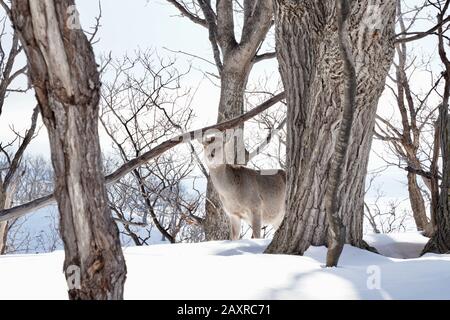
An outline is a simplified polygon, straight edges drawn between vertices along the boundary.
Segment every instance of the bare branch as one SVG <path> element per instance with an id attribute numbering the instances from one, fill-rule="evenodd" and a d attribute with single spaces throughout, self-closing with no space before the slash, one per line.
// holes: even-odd
<path id="1" fill-rule="evenodd" d="M 206 20 L 201 18 L 188 10 L 188 9 L 179 2 L 176 0 L 165 0 L 170 3 L 180 12 L 182 16 L 186 17 L 195 23 L 206 28 L 208 28 L 208 24 Z"/>
<path id="2" fill-rule="evenodd" d="M 429 35 L 433 34 L 446 23 L 450 21 L 450 16 L 447 16 L 447 17 L 438 23 L 433 27 L 425 31 L 421 32 L 415 32 L 411 33 L 405 32 L 396 35 L 395 43 L 404 43 L 418 40 L 423 38 Z M 414 36 L 408 37 L 407 36 L 412 34 L 416 34 Z M 448 4 L 446 3 L 445 9 L 448 7 Z"/>
<path id="3" fill-rule="evenodd" d="M 105 177 L 105 183 L 110 184 L 115 183 L 130 172 L 154 158 L 182 143 L 194 140 L 210 130 L 215 130 L 224 131 L 228 129 L 236 127 L 271 107 L 285 98 L 285 93 L 282 92 L 263 103 L 257 107 L 240 116 L 227 121 L 195 130 L 179 135 L 172 139 L 166 141 L 121 166 L 115 171 Z M 22 216 L 54 203 L 55 200 L 53 194 L 51 194 L 16 207 L 0 211 L 0 222 L 21 217 Z"/>
<path id="4" fill-rule="evenodd" d="M 31 121 L 31 125 L 29 129 L 26 133 L 24 138 L 18 150 L 15 154 L 11 162 L 8 172 L 5 177 L 4 182 L 3 189 L 7 189 L 20 164 L 20 162 L 26 149 L 33 138 L 36 129 L 38 114 L 39 116 L 39 109 L 37 105 L 33 111 Z"/>
<path id="5" fill-rule="evenodd" d="M 276 57 L 276 52 L 265 52 L 267 53 L 260 54 L 255 56 L 253 60 L 254 63 L 257 63 L 262 61 L 265 60 L 271 59 Z"/>

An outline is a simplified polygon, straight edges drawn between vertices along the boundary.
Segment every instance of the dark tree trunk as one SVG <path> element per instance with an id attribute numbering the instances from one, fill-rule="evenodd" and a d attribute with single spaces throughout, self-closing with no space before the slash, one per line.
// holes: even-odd
<path id="1" fill-rule="evenodd" d="M 412 211 L 416 226 L 419 231 L 424 231 L 429 229 L 429 222 L 427 218 L 425 205 L 421 190 L 420 189 L 417 182 L 417 175 L 411 172 L 408 172 L 407 176 L 409 197 Z"/>
<path id="2" fill-rule="evenodd" d="M 441 146 L 440 135 L 440 118 L 434 123 L 434 131 L 433 150 L 432 159 L 430 167 L 430 171 L 431 175 L 430 184 L 431 202 L 430 206 L 431 216 L 431 220 L 429 224 L 431 230 L 427 230 L 427 236 L 432 236 L 434 229 L 437 224 L 436 217 L 437 210 L 439 209 L 439 177 L 438 179 L 439 171 L 439 165 L 438 165 L 440 153 Z"/>
<path id="3" fill-rule="evenodd" d="M 69 287 L 69 298 L 74 299 L 122 299 L 126 272 L 126 267 L 120 244 L 118 230 L 113 220 L 107 201 L 103 174 L 98 132 L 98 118 L 100 87 L 99 75 L 92 48 L 81 28 L 71 28 L 70 15 L 74 10 L 69 10 L 74 4 L 74 0 L 13 0 L 11 10 L 14 27 L 18 30 L 29 62 L 31 80 L 35 90 L 43 119 L 48 131 L 52 155 L 52 162 L 55 174 L 55 194 L 60 214 L 60 229 L 65 248 L 65 256 L 64 269 L 69 282 L 73 280 L 71 272 L 79 271 L 80 281 L 79 286 Z"/>
<path id="4" fill-rule="evenodd" d="M 0 255 L 1 255 L 5 254 L 6 250 L 7 239 L 8 229 L 8 221 L 4 221 L 6 222 L 0 222 Z M 6 209 L 6 193 L 0 185 L 0 210 Z"/>
<path id="5" fill-rule="evenodd" d="M 440 109 L 440 124 L 439 128 L 441 129 L 441 146 L 443 169 L 439 200 L 435 213 L 435 225 L 434 232 L 430 239 L 423 250 L 423 254 L 428 252 L 443 254 L 450 253 L 450 174 L 450 121 L 448 113 L 448 104 L 443 104 Z M 450 88 L 446 84 L 447 89 Z"/>
<path id="6" fill-rule="evenodd" d="M 288 104 L 287 137 L 287 195 L 286 216 L 266 252 L 271 253 L 303 254 L 310 245 L 327 245 L 327 225 L 325 219 L 325 194 L 329 181 L 329 170 L 342 112 L 340 107 L 344 89 L 343 76 L 343 64 L 339 49 L 334 0 L 296 2 L 288 0 L 275 0 L 275 14 L 277 53 Z M 365 245 L 362 239 L 363 232 L 364 188 L 369 153 L 371 146 L 377 104 L 384 87 L 385 79 L 394 56 L 395 1 L 380 1 L 356 0 L 351 2 L 349 22 L 349 32 L 355 64 L 357 85 L 356 103 L 351 136 L 338 195 L 342 202 L 339 213 L 346 230 L 346 242 L 361 247 Z"/>
<path id="7" fill-rule="evenodd" d="M 442 74 L 445 81 L 444 90 L 442 97 L 442 101 L 439 111 L 439 123 L 437 127 L 440 133 L 440 138 L 435 136 L 435 144 L 440 142 L 442 158 L 442 178 L 438 202 L 435 195 L 433 198 L 433 206 L 434 210 L 432 218 L 434 231 L 430 239 L 426 245 L 422 253 L 432 252 L 435 253 L 450 253 L 450 128 L 449 109 L 448 111 L 450 96 L 450 64 L 445 47 L 444 31 L 443 24 L 444 16 L 450 4 L 448 0 L 441 9 L 437 17 L 438 50 L 441 61 L 445 68 Z M 432 168 L 434 173 L 437 173 L 437 160 Z M 434 161 L 437 157 L 438 151 L 434 149 Z"/>

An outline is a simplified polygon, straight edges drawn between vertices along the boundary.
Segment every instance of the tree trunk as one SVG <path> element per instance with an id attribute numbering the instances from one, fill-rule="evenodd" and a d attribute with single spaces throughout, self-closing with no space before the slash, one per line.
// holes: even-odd
<path id="1" fill-rule="evenodd" d="M 65 248 L 64 271 L 69 284 L 69 298 L 74 299 L 123 299 L 123 288 L 126 276 L 126 268 L 120 243 L 118 229 L 113 220 L 107 201 L 102 170 L 102 163 L 98 132 L 98 119 L 100 86 L 99 75 L 92 48 L 83 31 L 71 22 L 74 5 L 74 0 L 13 0 L 11 10 L 14 27 L 18 30 L 29 62 L 31 80 L 36 93 L 44 123 L 48 131 L 52 155 L 52 162 L 55 174 L 55 194 L 60 214 L 60 229 Z"/>
<path id="2" fill-rule="evenodd" d="M 7 241 L 8 227 L 8 221 L 4 221 L 6 222 L 0 222 L 0 255 L 1 255 L 5 254 L 6 250 Z M 6 194 L 2 189 L 0 185 L 0 187 L 0 210 L 6 209 Z"/>
<path id="3" fill-rule="evenodd" d="M 13 197 L 16 191 L 17 186 L 17 181 L 13 181 L 8 186 L 7 190 L 4 190 L 4 185 L 0 187 L 0 210 L 6 209 L 10 208 L 13 200 Z M 10 222 L 9 221 L 0 222 L 0 255 L 5 254 L 8 248 L 7 247 L 8 234 Z"/>
<path id="4" fill-rule="evenodd" d="M 335 0 L 294 2 L 289 0 L 275 0 L 275 13 L 277 52 L 281 74 L 287 97 L 288 111 L 286 216 L 268 248 L 267 253 L 303 254 L 310 245 L 325 245 L 327 241 L 327 230 L 324 198 L 329 180 L 329 171 L 342 112 L 341 103 L 344 88 L 343 75 L 343 62 L 340 55 L 335 13 Z M 376 109 L 394 53 L 395 1 L 380 1 L 356 0 L 351 2 L 349 32 L 356 72 L 357 90 L 353 127 L 338 195 L 342 202 L 339 212 L 346 230 L 346 242 L 361 247 L 365 245 L 362 239 L 364 200 L 364 187 L 375 119 Z"/>
<path id="5" fill-rule="evenodd" d="M 205 233 L 205 237 L 207 241 L 221 240 L 227 240 L 231 239 L 231 227 L 229 218 L 223 209 L 219 196 L 215 190 L 210 178 L 208 178 L 207 189 L 207 197 L 205 205 L 205 209 L 206 213 L 205 218 L 202 225 Z"/>
<path id="6" fill-rule="evenodd" d="M 4 255 L 6 253 L 7 245 L 8 224 L 8 222 L 1 222 L 0 225 L 0 255 Z"/>
<path id="7" fill-rule="evenodd" d="M 411 172 L 408 172 L 407 176 L 408 184 L 408 188 L 410 203 L 414 218 L 416 226 L 419 231 L 424 231 L 429 229 L 429 223 L 427 218 L 425 205 L 422 194 L 417 182 L 417 175 Z"/>
<path id="8" fill-rule="evenodd" d="M 345 227 L 339 214 L 339 209 L 342 205 L 342 199 L 338 197 L 339 187 L 342 181 L 342 177 L 344 170 L 344 160 L 347 155 L 355 109 L 356 87 L 357 87 L 355 67 L 348 30 L 348 20 L 350 9 L 348 0 L 336 0 L 336 20 L 338 28 L 338 34 L 340 54 L 343 62 L 342 80 L 344 84 L 342 99 L 341 109 L 343 109 L 338 133 L 329 174 L 329 179 L 325 196 L 325 206 L 327 222 L 329 229 L 329 235 L 326 262 L 326 267 L 336 267 L 337 265 L 345 243 Z"/>
<path id="9" fill-rule="evenodd" d="M 436 216 L 437 211 L 439 208 L 439 180 L 438 176 L 439 172 L 439 159 L 441 146 L 440 127 L 440 119 L 438 118 L 434 125 L 434 129 L 433 150 L 431 163 L 430 168 L 431 177 L 430 182 L 431 203 L 430 204 L 431 217 L 429 225 L 431 233 L 427 230 L 427 236 L 432 236 L 436 225 L 437 225 Z"/>
<path id="10" fill-rule="evenodd" d="M 432 253 L 436 253 L 443 254 L 450 253 L 450 174 L 450 121 L 448 113 L 448 106 L 445 102 L 440 109 L 440 117 L 441 122 L 439 127 L 441 130 L 441 147 L 443 168 L 442 176 L 441 189 L 439 199 L 438 207 L 435 213 L 435 219 L 436 223 L 434 227 L 434 232 L 430 239 L 423 250 L 422 254 L 431 252 Z M 448 90 L 448 83 L 445 88 Z"/>

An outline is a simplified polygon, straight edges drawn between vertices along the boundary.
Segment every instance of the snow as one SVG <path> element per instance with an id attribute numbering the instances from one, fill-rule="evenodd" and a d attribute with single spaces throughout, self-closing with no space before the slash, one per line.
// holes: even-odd
<path id="1" fill-rule="evenodd" d="M 369 234 L 365 235 L 365 240 L 377 249 L 379 253 L 385 256 L 395 258 L 401 258 L 406 259 L 419 257 L 429 238 L 423 236 L 417 232 L 406 232 L 404 233 L 374 234 Z"/>
<path id="2" fill-rule="evenodd" d="M 271 240 L 251 240 L 211 242 L 192 244 L 169 244 L 124 248 L 128 271 L 125 293 L 125 299 L 348 299 L 450 299 L 450 255 L 440 255 L 428 254 L 422 257 L 418 256 L 427 239 L 416 233 L 401 233 L 386 235 L 367 235 L 366 240 L 382 253 L 393 257 L 383 256 L 349 246 L 345 247 L 338 268 L 323 268 L 326 252 L 325 247 L 311 247 L 304 256 L 271 255 L 261 254 Z M 62 273 L 63 251 L 47 254 L 0 256 L 0 299 L 66 299 L 66 284 Z"/>

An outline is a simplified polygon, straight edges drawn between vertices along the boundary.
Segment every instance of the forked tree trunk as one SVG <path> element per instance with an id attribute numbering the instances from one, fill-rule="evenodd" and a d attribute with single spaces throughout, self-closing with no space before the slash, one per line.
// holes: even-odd
<path id="1" fill-rule="evenodd" d="M 100 87 L 99 75 L 92 48 L 83 31 L 73 23 L 74 0 L 13 0 L 11 10 L 14 27 L 18 30 L 29 62 L 31 80 L 35 90 L 43 119 L 48 131 L 52 155 L 52 162 L 55 174 L 55 194 L 60 214 L 60 228 L 65 250 L 64 270 L 69 283 L 69 298 L 74 299 L 123 299 L 123 288 L 126 276 L 126 268 L 120 244 L 118 230 L 113 220 L 107 201 L 103 174 L 98 132 L 98 118 Z"/>
<path id="2" fill-rule="evenodd" d="M 217 121 L 220 122 L 231 119 L 240 115 L 244 112 L 244 93 L 247 86 L 248 79 L 257 55 L 257 53 L 271 25 L 272 15 L 272 0 L 265 0 L 259 1 L 256 5 L 254 1 L 246 0 L 244 2 L 246 14 L 240 44 L 234 40 L 234 29 L 229 29 L 230 25 L 233 26 L 232 18 L 232 12 L 218 20 L 229 21 L 219 27 L 218 33 L 223 35 L 219 37 L 219 44 L 221 48 L 223 57 L 223 66 L 220 72 L 221 82 L 221 90 Z M 223 209 L 217 193 L 214 188 L 209 178 L 208 180 L 207 197 L 205 208 L 206 214 L 203 226 L 207 240 L 221 240 L 230 239 L 231 232 L 229 219 Z M 232 5 L 230 0 L 223 0 L 222 5 L 226 2 L 225 6 Z M 237 157 L 235 153 L 235 159 L 234 164 L 246 164 L 236 162 Z M 238 139 L 243 142 L 242 130 L 241 135 Z M 229 154 L 226 158 L 233 159 Z"/>
<path id="3" fill-rule="evenodd" d="M 310 245 L 325 245 L 327 241 L 327 227 L 325 219 L 324 197 L 329 181 L 329 170 L 342 110 L 340 108 L 344 90 L 343 75 L 343 65 L 339 50 L 334 0 L 318 1 L 311 0 L 298 2 L 290 0 L 275 0 L 275 14 L 277 49 L 280 70 L 286 93 L 288 108 L 287 133 L 287 194 L 286 216 L 268 248 L 267 253 L 303 254 Z M 362 237 L 364 201 L 364 186 L 377 106 L 394 53 L 395 1 L 370 0 L 356 0 L 351 2 L 349 30 L 357 79 L 356 109 L 353 121 L 353 126 L 338 197 L 342 200 L 339 214 L 346 229 L 346 242 L 356 246 L 365 246 Z"/>

